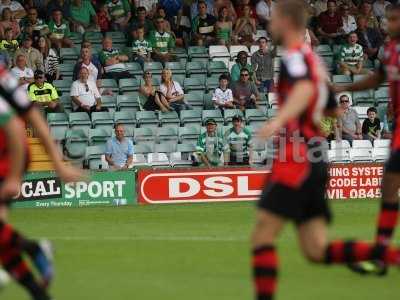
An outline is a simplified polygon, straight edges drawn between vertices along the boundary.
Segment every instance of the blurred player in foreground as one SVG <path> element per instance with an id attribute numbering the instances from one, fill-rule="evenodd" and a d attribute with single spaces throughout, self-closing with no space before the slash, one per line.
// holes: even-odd
<path id="1" fill-rule="evenodd" d="M 389 109 L 394 115 L 394 125 L 390 156 L 385 166 L 382 185 L 382 198 L 381 207 L 377 222 L 377 228 L 375 240 L 377 244 L 386 245 L 390 244 L 398 220 L 399 212 L 399 201 L 398 194 L 400 186 L 400 50 L 400 5 L 396 4 L 388 7 L 387 12 L 388 30 L 391 40 L 385 49 L 383 62 L 378 70 L 371 75 L 360 81 L 351 84 L 333 87 L 336 92 L 351 91 L 358 91 L 376 88 L 386 80 L 388 80 L 390 85 L 390 98 Z M 385 275 L 387 272 L 387 268 L 384 262 L 378 261 L 367 262 L 351 265 L 351 268 L 355 271 L 363 274 L 367 273 L 379 275 Z"/>
<path id="2" fill-rule="evenodd" d="M 348 264 L 366 260 L 379 259 L 389 264 L 400 265 L 400 250 L 380 244 L 372 244 L 356 241 L 339 241 L 327 242 L 327 226 L 331 217 L 325 193 L 326 184 L 328 179 L 326 163 L 323 158 L 323 140 L 319 131 L 321 118 L 325 110 L 335 111 L 337 105 L 329 93 L 327 84 L 328 76 L 319 58 L 304 41 L 304 34 L 307 22 L 306 4 L 300 0 L 280 0 L 276 5 L 271 20 L 270 29 L 275 41 L 283 46 L 284 50 L 281 63 L 278 93 L 280 108 L 276 118 L 266 123 L 260 130 L 259 135 L 264 138 L 270 138 L 280 132 L 285 141 L 284 149 L 280 149 L 278 157 L 274 162 L 271 175 L 264 189 L 259 202 L 256 223 L 252 238 L 253 256 L 252 263 L 256 296 L 257 300 L 273 300 L 276 289 L 278 266 L 278 256 L 274 243 L 288 220 L 296 223 L 300 246 L 305 256 L 312 262 L 330 264 Z"/>
<path id="3" fill-rule="evenodd" d="M 51 245 L 47 241 L 39 242 L 27 239 L 16 231 L 7 221 L 7 213 L 13 197 L 19 194 L 20 183 L 25 169 L 28 164 L 28 156 L 25 150 L 22 155 L 13 149 L 21 142 L 27 148 L 25 128 L 21 124 L 23 120 L 32 124 L 53 162 L 59 177 L 65 182 L 76 181 L 84 178 L 81 171 L 63 164 L 61 155 L 51 137 L 47 124 L 38 109 L 34 107 L 27 97 L 26 92 L 18 87 L 18 82 L 4 67 L 0 65 L 0 104 L 11 108 L 20 116 L 20 121 L 13 121 L 12 132 L 8 126 L 0 130 L 0 183 L 0 223 L 0 261 L 6 271 L 27 290 L 34 300 L 47 300 L 51 299 L 46 290 L 52 279 L 54 274 L 53 266 L 51 260 Z M 27 254 L 40 274 L 41 278 L 40 283 L 35 279 L 28 265 L 23 258 L 23 254 Z M 19 172 L 18 176 L 14 174 Z"/>

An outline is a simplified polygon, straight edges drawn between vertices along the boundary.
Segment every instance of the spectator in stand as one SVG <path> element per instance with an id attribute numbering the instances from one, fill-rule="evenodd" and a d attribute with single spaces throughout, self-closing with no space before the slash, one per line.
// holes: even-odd
<path id="1" fill-rule="evenodd" d="M 330 43 L 328 44 L 340 43 L 341 38 L 343 35 L 343 26 L 342 17 L 337 11 L 336 1 L 330 0 L 327 3 L 328 10 L 324 12 L 319 15 L 318 22 L 319 27 L 318 28 L 318 33 L 321 37 L 323 43 Z"/>
<path id="2" fill-rule="evenodd" d="M 127 55 L 121 53 L 120 49 L 114 49 L 113 46 L 112 38 L 108 36 L 104 37 L 102 42 L 103 48 L 99 53 L 99 57 L 100 61 L 104 68 L 105 72 L 105 77 L 108 78 L 118 80 L 124 78 L 130 78 L 132 77 L 125 67 L 124 63 L 128 61 L 129 59 Z"/>
<path id="3" fill-rule="evenodd" d="M 48 26 L 43 19 L 38 18 L 38 13 L 37 9 L 33 8 L 29 8 L 27 18 L 22 19 L 20 23 L 23 31 L 25 34 L 32 35 L 38 38 L 38 37 L 46 35 L 50 32 Z"/>
<path id="4" fill-rule="evenodd" d="M 267 94 L 270 92 L 273 87 L 274 83 L 273 77 L 274 75 L 274 63 L 273 61 L 276 55 L 276 47 L 272 45 L 268 46 L 267 38 L 261 36 L 258 41 L 259 50 L 254 53 L 251 58 L 251 64 L 255 71 L 255 82 L 260 92 Z"/>
<path id="5" fill-rule="evenodd" d="M 377 139 L 381 139 L 381 127 L 379 118 L 377 118 L 377 111 L 375 107 L 372 107 L 368 108 L 367 113 L 368 118 L 364 120 L 362 126 L 362 130 L 363 138 L 372 142 Z"/>
<path id="6" fill-rule="evenodd" d="M 129 22 L 131 17 L 131 10 L 130 3 L 126 0 L 108 0 L 106 4 L 106 5 L 108 9 L 109 16 L 111 17 L 111 26 L 114 31 L 125 31 L 128 27 Z"/>
<path id="7" fill-rule="evenodd" d="M 11 69 L 11 73 L 17 78 L 19 82 L 19 86 L 22 86 L 26 91 L 27 89 L 29 84 L 33 82 L 34 80 L 34 74 L 33 70 L 27 67 L 26 58 L 24 55 L 20 55 L 16 57 L 16 63 L 15 67 Z"/>
<path id="8" fill-rule="evenodd" d="M 206 131 L 199 135 L 196 147 L 196 158 L 200 161 L 201 165 L 204 165 L 209 168 L 223 165 L 222 156 L 224 152 L 225 147 L 224 142 L 224 136 L 217 129 L 217 124 L 215 120 L 210 118 L 211 119 L 206 120 Z"/>
<path id="9" fill-rule="evenodd" d="M 3 50 L 0 49 L 0 64 L 2 64 L 8 69 L 11 64 L 11 60 L 7 51 Z"/>
<path id="10" fill-rule="evenodd" d="M 255 7 L 252 5 L 251 0 L 239 0 L 237 5 L 235 6 L 236 10 L 237 19 L 243 16 L 243 7 L 246 5 L 250 6 L 251 8 L 250 16 L 253 18 L 257 18 L 257 15 Z"/>
<path id="11" fill-rule="evenodd" d="M 143 70 L 144 64 L 144 62 L 148 62 L 151 61 L 151 57 L 152 47 L 149 41 L 145 39 L 144 32 L 144 27 L 141 27 L 137 29 L 138 37 L 138 39 L 134 40 L 132 44 L 132 47 L 133 61 L 138 62 L 141 66 Z"/>
<path id="12" fill-rule="evenodd" d="M 231 1 L 229 0 L 215 0 L 214 3 L 213 11 L 212 15 L 215 16 L 219 16 L 219 13 L 222 8 L 226 7 L 229 19 L 234 23 L 236 23 L 237 17 L 237 15 L 233 5 Z"/>
<path id="13" fill-rule="evenodd" d="M 311 46 L 311 47 L 315 47 L 319 45 L 320 43 L 318 39 L 314 33 L 310 28 L 307 28 L 305 34 L 305 42 Z"/>
<path id="14" fill-rule="evenodd" d="M 5 8 L 2 13 L 2 15 L 0 23 L 0 36 L 1 38 L 5 38 L 5 31 L 7 28 L 11 28 L 13 35 L 12 34 L 12 39 L 17 39 L 20 35 L 21 32 L 19 24 L 14 18 L 10 9 L 11 8 Z"/>
<path id="15" fill-rule="evenodd" d="M 197 16 L 199 15 L 199 13 L 198 6 L 200 2 L 206 2 L 207 10 L 207 14 L 213 15 L 214 11 L 213 9 L 214 7 L 214 0 L 196 0 L 198 1 L 193 1 L 190 7 L 190 16 L 192 20 Z"/>
<path id="16" fill-rule="evenodd" d="M 248 165 L 251 160 L 252 137 L 250 131 L 246 128 L 243 127 L 243 118 L 239 115 L 237 115 L 232 118 L 233 127 L 227 130 L 224 137 L 225 141 L 225 157 L 224 161 L 226 165 Z"/>
<path id="17" fill-rule="evenodd" d="M 34 82 L 28 85 L 28 95 L 31 101 L 36 103 L 40 109 L 47 113 L 59 112 L 63 112 L 63 109 L 60 103 L 58 94 L 56 88 L 50 83 L 46 82 L 44 72 L 40 70 L 36 70 L 34 74 Z"/>
<path id="18" fill-rule="evenodd" d="M 228 16 L 228 9 L 224 6 L 220 11 L 218 15 L 218 20 L 215 25 L 216 35 L 217 39 L 217 43 L 220 45 L 224 45 L 229 46 L 231 45 L 232 31 L 232 26 L 233 26 L 232 22 Z"/>
<path id="19" fill-rule="evenodd" d="M 12 38 L 13 37 L 13 33 L 11 28 L 7 28 L 5 31 L 5 37 L 0 43 L 0 50 L 4 50 L 8 52 L 8 54 L 10 57 L 14 57 L 14 54 L 19 47 L 19 45 L 18 41 Z"/>
<path id="20" fill-rule="evenodd" d="M 257 15 L 260 25 L 264 27 L 268 26 L 272 13 L 273 12 L 275 3 L 271 0 L 261 0 L 257 3 L 256 7 L 256 11 Z"/>
<path id="21" fill-rule="evenodd" d="M 102 107 L 101 96 L 95 82 L 89 79 L 89 72 L 87 68 L 83 67 L 79 73 L 79 79 L 73 82 L 70 92 L 71 97 L 73 106 L 73 110 L 76 112 L 87 112 L 91 116 L 92 112 L 108 111 L 107 108 Z"/>
<path id="22" fill-rule="evenodd" d="M 159 6 L 163 8 L 165 11 L 166 15 L 166 19 L 167 19 L 172 23 L 176 23 L 172 20 L 180 14 L 182 14 L 183 5 L 183 1 L 181 0 L 160 0 L 159 2 Z"/>
<path id="23" fill-rule="evenodd" d="M 337 124 L 337 120 L 338 119 L 331 117 L 326 116 L 322 118 L 320 128 L 323 135 L 329 142 L 336 139 L 336 140 L 340 140 L 341 139 L 340 134 L 338 130 Z"/>
<path id="24" fill-rule="evenodd" d="M 32 47 L 32 37 L 28 36 L 27 36 L 23 42 L 21 47 L 17 49 L 15 53 L 15 57 L 16 57 L 21 54 L 25 56 L 27 61 L 27 66 L 33 70 L 34 71 L 38 70 L 42 70 L 44 69 L 43 58 L 42 54 L 36 49 Z"/>
<path id="25" fill-rule="evenodd" d="M 379 48 L 383 44 L 383 40 L 381 35 L 378 29 L 374 28 L 369 28 L 367 25 L 367 19 L 363 16 L 359 16 L 357 19 L 357 24 L 358 28 L 356 32 L 358 36 L 359 42 L 358 42 L 363 48 L 364 53 L 369 59 L 374 60 L 377 56 Z"/>
<path id="26" fill-rule="evenodd" d="M 61 11 L 63 19 L 70 21 L 70 5 L 71 5 L 69 0 L 50 0 L 46 7 L 47 11 L 47 19 L 50 19 L 53 13 L 53 11 L 57 10 Z"/>
<path id="27" fill-rule="evenodd" d="M 170 69 L 163 69 L 161 77 L 161 84 L 159 90 L 155 95 L 156 99 L 156 103 L 168 103 L 170 107 L 178 113 L 183 110 L 191 109 L 191 106 L 186 103 L 184 99 L 184 92 L 180 84 L 172 79 L 172 73 Z"/>
<path id="28" fill-rule="evenodd" d="M 86 48 L 90 49 L 91 53 L 91 60 L 94 64 L 98 65 L 97 64 L 101 65 L 101 63 L 98 54 L 94 53 L 97 52 L 93 49 L 92 44 L 90 41 L 86 40 L 85 39 L 82 43 L 81 48 Z"/>
<path id="29" fill-rule="evenodd" d="M 134 147 L 131 139 L 126 139 L 125 134 L 124 125 L 116 123 L 114 129 L 115 127 L 115 137 L 111 137 L 107 142 L 105 155 L 105 159 L 107 162 L 110 169 L 115 170 L 122 170 L 130 168 L 133 162 Z"/>
<path id="30" fill-rule="evenodd" d="M 358 114 L 354 109 L 350 107 L 350 100 L 348 95 L 343 94 L 345 95 L 341 95 L 339 99 L 340 107 L 343 111 L 342 116 L 338 118 L 338 124 L 339 132 L 341 132 L 342 139 L 347 140 L 350 142 L 354 140 L 362 139 L 362 132 Z"/>
<path id="31" fill-rule="evenodd" d="M 339 67 L 341 73 L 345 75 L 353 75 L 365 73 L 365 70 L 363 70 L 363 66 L 364 56 L 363 49 L 361 45 L 357 43 L 358 41 L 358 37 L 356 32 L 353 32 L 348 35 L 347 44 L 342 46 L 340 54 Z"/>
<path id="32" fill-rule="evenodd" d="M 86 47 L 82 47 L 80 53 L 80 58 L 76 64 L 75 64 L 73 72 L 73 80 L 75 81 L 79 79 L 79 75 L 80 71 L 82 68 L 86 68 L 89 72 L 88 77 L 88 81 L 90 81 L 95 82 L 98 89 L 100 90 L 101 87 L 102 69 L 100 62 L 96 61 L 93 60 L 91 49 Z"/>
<path id="33" fill-rule="evenodd" d="M 360 9 L 360 13 L 359 16 L 362 16 L 366 18 L 367 23 L 367 27 L 372 28 L 378 29 L 379 27 L 379 23 L 377 18 L 374 14 L 371 3 L 367 1 L 364 1 L 361 5 Z"/>
<path id="34" fill-rule="evenodd" d="M 199 14 L 193 19 L 192 24 L 192 30 L 194 43 L 199 46 L 208 46 L 215 43 L 216 39 L 215 38 L 215 30 L 216 18 L 212 15 L 207 13 L 207 2 L 198 2 L 198 8 Z"/>
<path id="35" fill-rule="evenodd" d="M 165 19 L 169 21 L 173 34 L 174 32 L 176 45 L 184 48 L 184 41 L 187 29 L 181 24 L 186 21 L 190 24 L 189 19 L 183 15 L 183 0 L 161 0 L 158 7 L 163 9 L 165 13 Z"/>
<path id="36" fill-rule="evenodd" d="M 231 109 L 235 108 L 234 104 L 233 103 L 233 95 L 232 91 L 229 87 L 229 78 L 227 75 L 223 74 L 219 76 L 219 87 L 215 89 L 214 94 L 213 92 L 212 100 L 214 103 L 215 108 L 216 108 L 220 109 L 223 114 L 225 109 Z"/>
<path id="37" fill-rule="evenodd" d="M 345 34 L 348 34 L 352 32 L 357 30 L 357 24 L 355 19 L 353 15 L 350 15 L 350 7 L 347 5 L 343 5 L 342 8 L 342 19 L 343 27 L 342 27 Z"/>
<path id="38" fill-rule="evenodd" d="M 375 16 L 379 19 L 385 17 L 386 9 L 387 6 L 390 5 L 391 5 L 391 3 L 385 0 L 376 0 L 373 4 L 373 12 Z"/>
<path id="39" fill-rule="evenodd" d="M 2 13 L 4 9 L 8 8 L 11 10 L 13 17 L 13 19 L 17 20 L 18 22 L 27 15 L 27 14 L 24 8 L 20 3 L 21 2 L 10 0 L 1 0 L 0 5 L 0 13 Z"/>
<path id="40" fill-rule="evenodd" d="M 57 49 L 63 48 L 70 48 L 74 46 L 73 43 L 70 39 L 70 35 L 71 35 L 70 31 L 69 22 L 65 19 L 63 19 L 62 12 L 60 9 L 55 9 L 52 13 L 51 19 L 48 24 L 49 30 L 49 36 L 53 47 Z"/>
<path id="41" fill-rule="evenodd" d="M 158 2 L 158 0 L 135 0 L 133 1 L 135 5 L 133 6 L 138 7 L 144 7 L 146 10 L 146 14 L 151 20 L 155 15 L 156 11 Z"/>
<path id="42" fill-rule="evenodd" d="M 149 41 L 151 45 L 152 49 L 152 56 L 153 60 L 158 61 L 163 63 L 171 61 L 174 61 L 175 57 L 171 52 L 175 47 L 175 41 L 172 34 L 165 31 L 164 20 L 163 18 L 158 17 L 155 22 L 156 22 L 156 30 L 152 31 L 149 36 Z"/>
<path id="43" fill-rule="evenodd" d="M 328 7 L 327 2 L 328 4 L 328 0 L 316 0 L 314 1 L 310 1 L 314 11 L 314 16 L 318 17 L 320 14 L 326 11 L 327 11 Z"/>
<path id="44" fill-rule="evenodd" d="M 52 48 L 51 49 L 51 44 L 48 38 L 41 36 L 43 37 L 40 37 L 35 48 L 39 50 L 43 57 L 44 69 L 45 74 L 47 81 L 51 83 L 55 80 L 61 79 L 60 78 L 59 67 L 59 58 L 56 50 Z"/>
<path id="45" fill-rule="evenodd" d="M 84 0 L 73 0 L 70 6 L 71 26 L 74 32 L 79 32 L 83 34 L 87 31 L 94 31 L 98 30 L 97 19 L 96 13 L 90 1 Z"/>
<path id="46" fill-rule="evenodd" d="M 240 73 L 242 69 L 245 69 L 249 71 L 250 77 L 249 79 L 253 79 L 253 69 L 251 65 L 247 63 L 248 56 L 247 52 L 243 51 L 240 51 L 237 55 L 236 63 L 232 66 L 231 73 L 231 83 L 233 83 L 239 80 L 240 78 Z"/>
<path id="47" fill-rule="evenodd" d="M 243 68 L 240 72 L 240 80 L 235 83 L 233 89 L 234 105 L 243 112 L 247 109 L 254 109 L 258 107 L 257 103 L 260 99 L 259 93 L 255 83 L 249 80 L 250 76 L 249 69 Z"/>
<path id="48" fill-rule="evenodd" d="M 131 23 L 130 24 L 129 29 L 130 37 L 129 35 L 130 40 L 137 39 L 137 35 L 136 31 L 139 27 L 143 27 L 145 30 L 145 34 L 146 38 L 155 28 L 154 25 L 152 21 L 146 17 L 147 13 L 145 7 L 142 6 L 137 8 L 137 17 L 132 19 Z"/>
<path id="49" fill-rule="evenodd" d="M 161 96 L 162 97 L 156 97 L 156 90 L 154 86 L 153 87 L 152 74 L 150 71 L 145 71 L 143 75 L 144 83 L 141 87 L 140 86 L 139 92 L 146 100 L 144 104 L 143 103 L 143 108 L 148 111 L 154 111 L 161 110 L 162 112 L 166 112 L 174 110 L 170 107 L 170 106 L 166 98 Z"/>
<path id="50" fill-rule="evenodd" d="M 249 48 L 250 48 L 254 41 L 253 37 L 256 33 L 256 19 L 252 18 L 251 15 L 251 10 L 250 6 L 244 6 L 243 11 L 243 16 L 238 19 L 235 25 L 234 35 L 236 43 L 238 44 L 245 45 Z"/>
<path id="51" fill-rule="evenodd" d="M 110 31 L 111 25 L 111 18 L 108 11 L 107 5 L 103 3 L 101 4 L 100 4 L 96 14 L 97 18 L 97 22 L 100 30 L 103 34 L 109 31 Z"/>

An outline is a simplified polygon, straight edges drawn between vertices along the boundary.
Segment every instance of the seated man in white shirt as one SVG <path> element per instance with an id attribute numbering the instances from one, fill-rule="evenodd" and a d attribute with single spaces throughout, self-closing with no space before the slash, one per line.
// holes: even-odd
<path id="1" fill-rule="evenodd" d="M 109 109 L 101 107 L 101 96 L 96 85 L 95 81 L 88 80 L 89 74 L 88 69 L 83 67 L 79 73 L 79 79 L 73 82 L 70 93 L 72 100 L 73 108 L 75 112 L 87 112 L 90 116 L 92 112 L 107 111 Z"/>
<path id="2" fill-rule="evenodd" d="M 228 88 L 229 82 L 229 78 L 227 75 L 223 74 L 219 77 L 219 87 L 215 89 L 214 93 L 213 94 L 212 100 L 214 103 L 215 108 L 219 108 L 223 114 L 223 109 L 234 109 L 235 107 L 233 103 L 233 95 L 232 90 Z"/>
<path id="3" fill-rule="evenodd" d="M 34 74 L 33 70 L 27 67 L 27 63 L 26 58 L 24 55 L 18 55 L 16 58 L 16 65 L 15 67 L 11 69 L 11 73 L 19 80 L 19 86 L 24 87 L 22 88 L 27 89 L 28 85 L 34 81 Z"/>

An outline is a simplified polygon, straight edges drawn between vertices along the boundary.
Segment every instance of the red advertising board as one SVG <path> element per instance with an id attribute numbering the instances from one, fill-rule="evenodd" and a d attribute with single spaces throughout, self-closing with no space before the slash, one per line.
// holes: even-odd
<path id="1" fill-rule="evenodd" d="M 143 169 L 138 172 L 138 201 L 142 204 L 171 203 L 220 202 L 252 201 L 258 199 L 269 171 L 261 169 L 243 168 L 219 168 L 215 169 L 177 169 L 155 170 Z M 327 198 L 334 199 L 380 198 L 380 186 L 383 170 L 383 164 L 367 163 L 369 164 L 332 164 L 329 168 L 330 177 L 327 189 Z"/>
<path id="2" fill-rule="evenodd" d="M 256 200 L 259 196 L 268 171 L 248 168 L 233 168 L 229 169 L 221 168 L 219 169 L 185 169 L 151 170 L 141 170 L 138 174 L 138 189 L 139 203 L 145 204 L 164 203 L 207 202 L 246 201 Z"/>

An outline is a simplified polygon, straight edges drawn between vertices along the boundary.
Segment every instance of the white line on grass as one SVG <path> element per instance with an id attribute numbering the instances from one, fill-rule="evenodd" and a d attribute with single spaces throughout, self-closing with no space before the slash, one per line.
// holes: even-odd
<path id="1" fill-rule="evenodd" d="M 46 237 L 46 239 L 57 241 L 181 241 L 216 242 L 233 242 L 237 241 L 243 242 L 248 241 L 248 237 L 223 237 L 201 236 L 146 236 L 59 236 L 55 237 Z"/>

